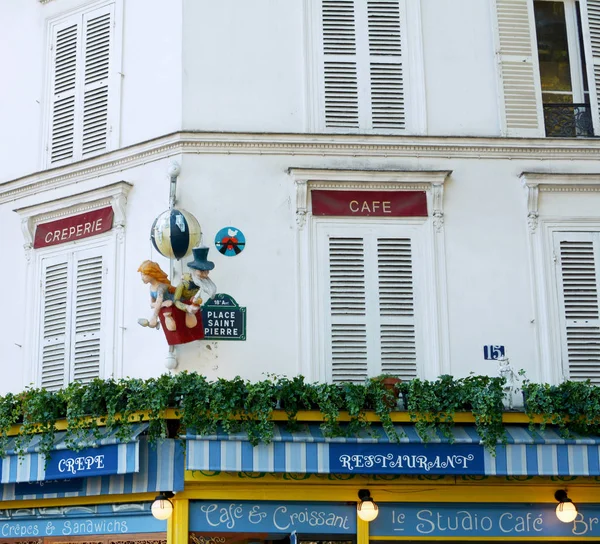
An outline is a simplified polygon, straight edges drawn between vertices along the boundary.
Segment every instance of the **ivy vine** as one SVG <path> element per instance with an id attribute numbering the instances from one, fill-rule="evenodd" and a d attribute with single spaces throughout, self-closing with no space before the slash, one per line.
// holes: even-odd
<path id="1" fill-rule="evenodd" d="M 446 375 L 432 381 L 416 379 L 388 386 L 383 375 L 360 384 L 307 383 L 302 376 L 289 377 L 270 375 L 263 381 L 253 382 L 239 378 L 210 380 L 197 373 L 183 372 L 149 379 L 94 380 L 86 384 L 74 383 L 54 393 L 41 388 L 28 388 L 19 394 L 9 393 L 0 398 L 0 455 L 5 456 L 9 443 L 16 453 L 22 455 L 33 445 L 41 453 L 49 453 L 55 441 L 58 421 L 65 420 L 67 446 L 75 450 L 88 446 L 105 433 L 113 433 L 121 440 L 130 439 L 134 424 L 142 420 L 149 422 L 148 437 L 152 443 L 165 438 L 180 438 L 186 434 L 207 435 L 221 430 L 228 433 L 245 432 L 253 445 L 272 442 L 275 429 L 273 414 L 276 410 L 285 412 L 289 432 L 304 430 L 298 414 L 306 409 L 320 411 L 322 433 L 327 437 L 360 436 L 377 433 L 368 413 L 375 413 L 390 441 L 398 441 L 402 434 L 394 424 L 392 414 L 403 405 L 424 442 L 440 433 L 451 441 L 456 412 L 472 412 L 483 445 L 493 452 L 497 444 L 506 440 L 503 419 L 504 378 L 471 375 L 461 379 Z M 534 415 L 543 414 L 543 425 L 557 425 L 562 433 L 597 434 L 600 430 L 600 388 L 588 382 L 568 382 L 555 386 L 524 381 L 523 391 L 527 398 L 526 410 L 533 422 Z"/>

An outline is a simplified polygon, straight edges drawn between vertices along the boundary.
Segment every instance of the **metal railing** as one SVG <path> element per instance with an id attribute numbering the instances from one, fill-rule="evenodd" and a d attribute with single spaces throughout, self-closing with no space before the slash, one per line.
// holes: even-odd
<path id="1" fill-rule="evenodd" d="M 548 103 L 543 105 L 546 134 L 549 137 L 593 137 L 594 133 L 590 105 L 583 103 L 578 104 L 560 103 Z"/>

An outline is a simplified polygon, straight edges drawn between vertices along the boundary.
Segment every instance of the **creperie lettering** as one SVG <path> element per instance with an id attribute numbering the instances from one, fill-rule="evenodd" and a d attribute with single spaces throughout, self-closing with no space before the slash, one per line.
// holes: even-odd
<path id="1" fill-rule="evenodd" d="M 106 207 L 54 221 L 37 225 L 34 240 L 34 248 L 44 247 L 68 242 L 100 234 L 109 231 L 112 227 L 114 213 L 112 207 Z"/>
<path id="2" fill-rule="evenodd" d="M 67 241 L 73 238 L 78 238 L 96 233 L 102 232 L 102 218 L 95 221 L 64 228 L 48 232 L 44 238 L 44 241 L 48 244 Z"/>
<path id="3" fill-rule="evenodd" d="M 357 200 L 352 200 L 349 204 L 350 211 L 353 213 L 373 213 L 380 212 L 384 214 L 392 214 L 391 201 L 372 201 L 370 202 L 365 200 L 361 202 Z"/>

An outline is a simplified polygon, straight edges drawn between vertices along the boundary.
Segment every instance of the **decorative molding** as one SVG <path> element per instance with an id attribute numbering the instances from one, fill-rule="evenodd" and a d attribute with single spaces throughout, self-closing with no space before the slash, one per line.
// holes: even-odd
<path id="1" fill-rule="evenodd" d="M 539 220 L 539 192 L 600 192 L 600 174 L 581 174 L 559 173 L 541 173 L 523 172 L 520 176 L 523 185 L 527 193 L 527 208 L 528 212 L 527 217 L 528 225 L 530 233 L 535 233 L 537 229 Z"/>
<path id="2" fill-rule="evenodd" d="M 299 228 L 304 228 L 306 221 L 307 210 L 308 196 L 308 184 L 307 180 L 303 179 L 295 179 L 296 189 L 296 218 L 297 224 Z"/>
<path id="3" fill-rule="evenodd" d="M 568 160 L 578 159 L 597 161 L 600 151 L 600 140 L 591 139 L 579 140 L 570 139 L 560 140 L 535 139 L 427 137 L 407 136 L 310 134 L 272 134 L 179 132 L 63 166 L 54 168 L 0 183 L 0 203 L 15 200 L 56 188 L 121 171 L 151 162 L 166 159 L 178 154 L 214 154 L 314 156 L 351 157 L 415 158 L 535 159 Z"/>
<path id="4" fill-rule="evenodd" d="M 127 182 L 123 181 L 89 191 L 70 195 L 67 197 L 46 202 L 32 206 L 14 209 L 21 217 L 21 227 L 25 242 L 24 246 L 27 251 L 32 247 L 36 226 L 41 223 L 111 205 L 114 212 L 114 221 L 113 226 L 119 230 L 119 235 L 122 235 L 126 220 L 125 210 L 127 201 L 127 196 L 133 185 Z"/>

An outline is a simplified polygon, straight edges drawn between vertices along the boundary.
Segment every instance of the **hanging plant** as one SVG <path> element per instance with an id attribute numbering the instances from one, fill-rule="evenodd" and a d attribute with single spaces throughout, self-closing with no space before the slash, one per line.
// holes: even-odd
<path id="1" fill-rule="evenodd" d="M 595 435 L 600 433 L 600 387 L 591 383 L 591 381 L 566 381 L 556 385 L 530 383 L 529 379 L 524 381 L 522 389 L 524 398 L 525 409 L 530 421 L 530 430 L 535 427 L 534 420 L 538 421 L 541 417 L 540 427 L 543 431 L 547 425 L 555 425 L 562 436 L 568 439 L 574 433 L 582 435 Z"/>

